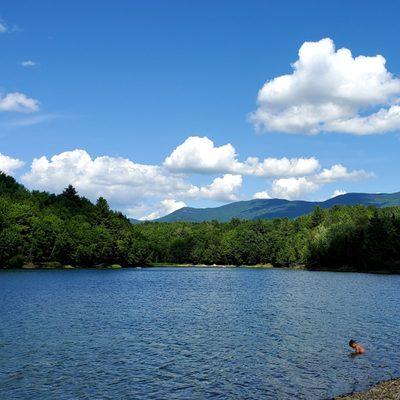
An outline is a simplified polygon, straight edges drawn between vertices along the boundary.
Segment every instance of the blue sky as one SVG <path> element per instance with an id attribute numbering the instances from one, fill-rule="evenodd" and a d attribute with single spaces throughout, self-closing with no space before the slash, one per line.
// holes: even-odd
<path id="1" fill-rule="evenodd" d="M 400 64 L 398 39 L 400 5 L 397 1 L 332 2 L 308 1 L 189 2 L 181 1 L 84 1 L 55 2 L 51 1 L 5 1 L 0 6 L 0 43 L 2 58 L 0 81 L 0 110 L 0 152 L 3 156 L 3 167 L 29 187 L 58 192 L 70 181 L 87 197 L 107 196 L 113 206 L 135 217 L 158 216 L 184 204 L 196 206 L 218 205 L 237 199 L 249 199 L 259 192 L 263 196 L 310 199 L 330 198 L 335 190 L 365 192 L 392 192 L 400 190 L 397 176 L 400 141 L 397 114 L 388 122 L 386 114 L 379 120 L 358 120 L 380 112 L 397 111 Z M 309 70 L 292 82 L 293 90 L 282 98 L 275 96 L 279 83 L 265 88 L 266 100 L 257 104 L 257 95 L 265 83 L 285 74 L 293 74 L 292 63 L 299 59 L 298 51 L 305 42 L 319 43 L 329 37 L 336 47 L 331 54 L 336 76 L 327 74 L 325 84 L 333 83 L 339 94 L 328 98 L 326 89 L 312 87 L 326 71 Z M 348 48 L 354 57 L 382 55 L 386 60 L 386 72 L 392 75 L 383 79 L 381 71 L 364 73 L 367 67 L 355 65 L 351 73 L 336 60 L 337 49 Z M 258 157 L 260 165 L 265 158 L 282 162 L 282 158 L 309 160 L 307 173 L 294 171 L 295 161 L 282 173 L 268 169 L 263 172 L 249 172 L 248 157 Z M 294 109 L 300 109 L 300 116 L 318 120 L 313 128 L 300 121 L 294 127 L 288 122 Z M 36 103 L 26 103 L 13 97 L 5 98 L 10 93 L 19 93 Z M 211 139 L 199 141 L 176 148 L 192 136 Z M 261 109 L 258 132 L 251 115 Z M 50 158 L 76 149 L 85 150 L 79 153 L 67 153 L 52 162 Z M 164 161 L 176 149 L 173 162 L 166 168 Z M 43 160 L 32 169 L 32 160 L 47 157 L 47 164 Z M 317 110 L 319 102 L 326 103 L 330 109 Z M 338 163 L 346 169 L 334 172 L 330 170 Z M 230 148 L 222 147 L 231 144 L 238 156 L 232 156 Z M 359 77 L 365 77 L 352 87 L 348 86 Z M 322 45 L 314 45 L 316 51 L 322 51 Z M 345 78 L 352 73 L 356 74 L 356 79 Z M 26 60 L 36 65 L 21 65 Z"/>

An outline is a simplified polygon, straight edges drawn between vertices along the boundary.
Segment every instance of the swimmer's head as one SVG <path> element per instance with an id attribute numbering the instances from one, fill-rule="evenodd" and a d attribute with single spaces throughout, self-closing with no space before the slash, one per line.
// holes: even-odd
<path id="1" fill-rule="evenodd" d="M 352 338 L 349 342 L 349 346 L 353 348 L 355 347 L 356 343 Z"/>

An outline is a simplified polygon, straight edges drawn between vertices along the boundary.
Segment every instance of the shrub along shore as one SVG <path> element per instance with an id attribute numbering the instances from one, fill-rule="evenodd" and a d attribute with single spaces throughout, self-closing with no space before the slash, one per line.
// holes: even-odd
<path id="1" fill-rule="evenodd" d="M 5 268 L 71 268 L 80 267 L 114 268 L 136 266 L 237 266 L 305 268 L 311 270 L 355 271 L 369 272 L 400 273 L 400 207 L 377 208 L 361 206 L 337 206 L 324 210 L 317 208 L 310 214 L 294 219 L 285 218 L 247 221 L 236 219 L 223 223 L 215 221 L 196 223 L 179 222 L 169 223 L 147 222 L 133 225 L 122 213 L 111 211 L 105 198 L 99 198 L 95 204 L 80 196 L 72 186 L 68 186 L 61 195 L 28 190 L 7 175 L 0 173 L 0 267 Z"/>

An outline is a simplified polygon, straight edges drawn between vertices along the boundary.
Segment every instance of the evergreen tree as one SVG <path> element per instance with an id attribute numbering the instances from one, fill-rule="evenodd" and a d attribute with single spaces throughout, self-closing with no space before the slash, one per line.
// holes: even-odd
<path id="1" fill-rule="evenodd" d="M 311 215 L 311 227 L 313 228 L 317 226 L 322 223 L 323 219 L 323 213 L 322 209 L 318 206 L 316 207 L 315 207 Z"/>
<path id="2" fill-rule="evenodd" d="M 76 201 L 80 199 L 76 190 L 70 183 L 64 190 L 62 193 L 62 196 L 72 201 Z"/>

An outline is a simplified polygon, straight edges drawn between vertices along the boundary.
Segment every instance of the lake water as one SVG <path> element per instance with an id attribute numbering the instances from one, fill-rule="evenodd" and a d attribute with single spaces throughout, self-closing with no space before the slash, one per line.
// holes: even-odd
<path id="1" fill-rule="evenodd" d="M 380 380 L 400 376 L 400 351 L 399 347 L 400 317 L 399 297 L 400 276 L 282 270 L 156 268 L 120 270 L 0 271 L 0 399 L 294 399 L 323 399 L 354 390 L 364 389 Z M 350 338 L 358 339 L 367 348 L 367 354 L 350 359 L 347 343 Z"/>

